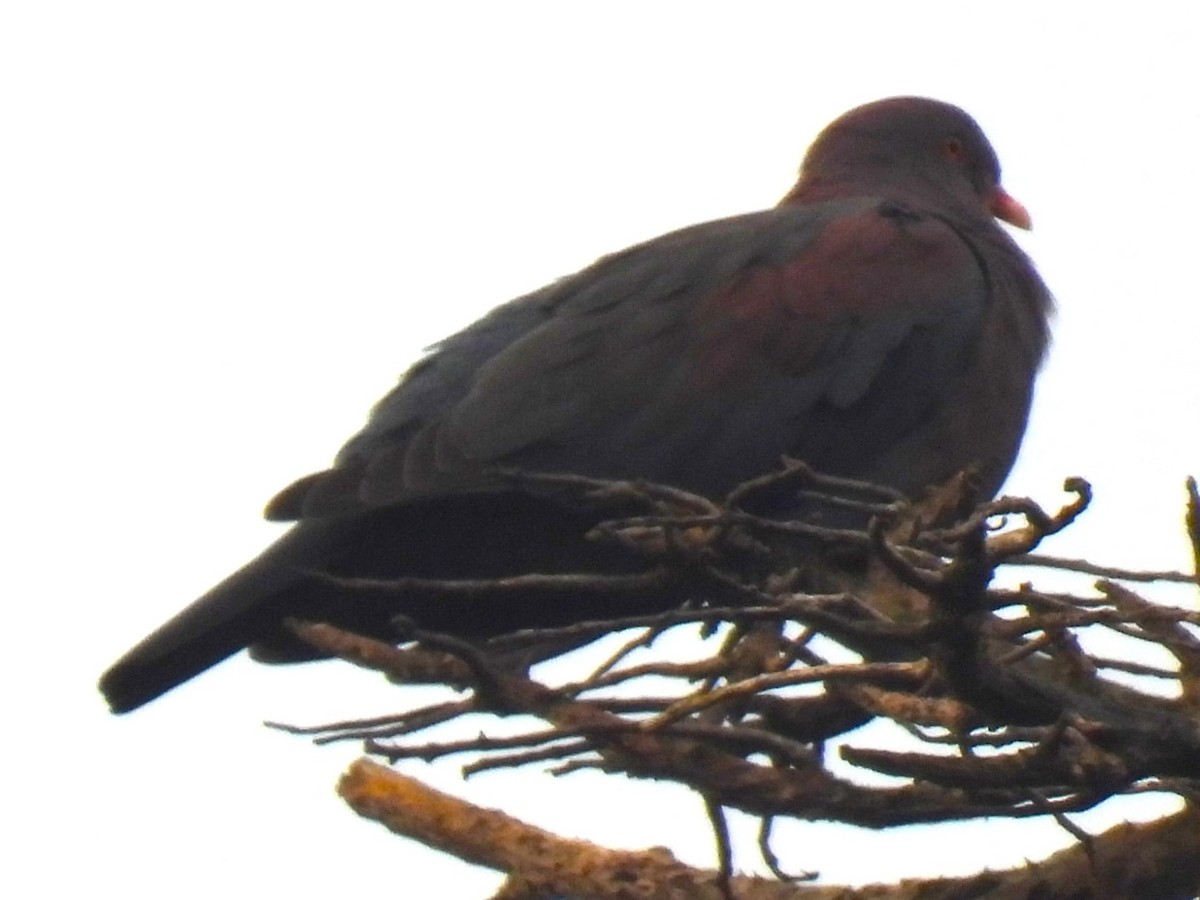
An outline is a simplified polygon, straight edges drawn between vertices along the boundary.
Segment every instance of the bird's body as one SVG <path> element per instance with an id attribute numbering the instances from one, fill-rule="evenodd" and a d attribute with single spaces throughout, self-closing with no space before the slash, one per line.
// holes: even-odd
<path id="1" fill-rule="evenodd" d="M 100 684 L 115 711 L 131 710 L 249 644 L 288 648 L 279 623 L 288 615 L 312 615 L 378 632 L 386 612 L 402 612 L 428 626 L 465 635 L 483 635 L 637 609 L 637 597 L 618 610 L 544 596 L 486 610 L 458 601 L 394 595 L 368 615 L 350 594 L 312 573 L 368 577 L 483 577 L 533 571 L 613 570 L 630 565 L 616 550 L 585 541 L 587 517 L 513 490 L 496 472 L 510 468 L 665 482 L 716 498 L 744 480 L 772 470 L 786 454 L 827 472 L 878 482 L 912 495 L 968 466 L 977 466 L 983 492 L 995 493 L 1013 463 L 1027 418 L 1035 374 L 1046 347 L 1050 297 L 1029 261 L 993 218 L 1028 225 L 1023 209 L 1000 189 L 996 157 L 975 123 L 955 106 L 901 97 L 858 108 L 831 125 L 811 148 L 796 188 L 774 209 L 683 229 L 602 259 L 582 272 L 507 304 L 439 344 L 377 405 L 366 428 L 343 447 L 332 469 L 301 479 L 270 502 L 268 516 L 298 522 L 280 541 L 153 634 L 107 672 Z"/>

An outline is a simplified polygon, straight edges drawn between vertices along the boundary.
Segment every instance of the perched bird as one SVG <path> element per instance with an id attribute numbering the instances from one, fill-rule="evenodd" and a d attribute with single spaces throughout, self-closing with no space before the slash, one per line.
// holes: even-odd
<path id="1" fill-rule="evenodd" d="M 484 577 L 538 571 L 621 570 L 619 549 L 586 541 L 587 516 L 514 489 L 496 470 L 514 469 L 655 480 L 717 498 L 740 482 L 775 469 L 786 454 L 820 470 L 882 483 L 910 495 L 976 465 L 983 492 L 995 494 L 1014 461 L 1027 419 L 1035 376 L 1047 345 L 1051 297 L 1030 261 L 995 220 L 1028 229 L 1030 216 L 1001 186 L 997 156 L 977 124 L 959 108 L 934 100 L 902 97 L 857 107 L 827 126 L 807 152 L 796 184 L 776 208 L 685 228 L 604 258 L 582 271 L 505 305 L 434 347 L 375 408 L 366 427 L 342 448 L 332 468 L 300 479 L 269 502 L 267 517 L 298 522 L 281 539 L 130 650 L 101 679 L 100 688 L 117 713 L 135 709 L 248 645 L 269 660 L 302 659 L 308 653 L 280 624 L 288 616 L 310 617 L 382 635 L 397 612 L 431 628 L 470 637 L 637 611 L 639 601 L 533 597 L 497 604 L 395 593 L 367 600 L 320 574 L 372 577 Z"/>

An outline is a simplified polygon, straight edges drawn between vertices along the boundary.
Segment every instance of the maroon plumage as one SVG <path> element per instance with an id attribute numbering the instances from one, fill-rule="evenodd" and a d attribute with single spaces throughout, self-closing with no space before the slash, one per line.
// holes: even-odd
<path id="1" fill-rule="evenodd" d="M 283 616 L 301 614 L 377 631 L 389 614 L 402 612 L 431 627 L 474 636 L 631 610 L 529 600 L 481 610 L 459 601 L 393 596 L 373 620 L 313 571 L 366 576 L 478 577 L 526 571 L 621 566 L 615 551 L 582 541 L 586 518 L 505 489 L 493 474 L 498 467 L 660 480 L 716 497 L 747 478 L 772 470 L 786 453 L 825 471 L 880 482 L 912 494 L 973 464 L 987 493 L 995 493 L 1013 463 L 1026 422 L 1034 378 L 1047 344 L 1050 296 L 1030 262 L 994 219 L 1028 228 L 1028 215 L 1000 186 L 997 156 L 974 121 L 957 107 L 921 98 L 895 98 L 855 109 L 830 125 L 808 151 L 798 183 L 776 209 L 686 228 L 602 259 L 584 271 L 501 307 L 438 345 L 377 405 L 366 428 L 343 447 L 333 468 L 299 480 L 267 507 L 270 518 L 299 520 L 289 534 L 135 647 L 102 678 L 101 687 L 116 712 L 135 708 L 249 644 L 265 645 L 265 654 L 287 657 L 291 646 L 278 627 Z"/>

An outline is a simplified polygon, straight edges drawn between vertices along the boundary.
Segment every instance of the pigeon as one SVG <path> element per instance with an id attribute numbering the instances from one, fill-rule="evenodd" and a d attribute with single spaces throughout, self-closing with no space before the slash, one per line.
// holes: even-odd
<path id="1" fill-rule="evenodd" d="M 133 710 L 245 648 L 266 661 L 298 661 L 315 655 L 283 623 L 291 617 L 323 621 L 371 635 L 389 636 L 396 616 L 467 640 L 645 611 L 662 601 L 642 593 L 613 596 L 537 592 L 498 601 L 402 589 L 403 580 L 497 578 L 523 573 L 626 572 L 645 564 L 620 547 L 586 539 L 596 516 L 519 488 L 508 473 L 519 471 L 665 483 L 718 501 L 738 484 L 776 470 L 787 456 L 823 472 L 881 484 L 912 497 L 972 466 L 981 495 L 995 495 L 1015 460 L 1027 422 L 1036 375 L 1047 348 L 1053 300 L 1030 260 L 999 223 L 1029 229 L 1030 214 L 1001 187 L 997 155 L 974 119 L 956 106 L 926 98 L 896 97 L 854 108 L 823 129 L 806 153 L 797 182 L 776 207 L 684 228 L 607 256 L 579 272 L 503 305 L 433 347 L 374 408 L 365 427 L 344 445 L 331 468 L 299 479 L 268 503 L 267 518 L 296 522 L 279 540 L 135 646 L 102 676 L 99 686 L 114 713 Z M 394 589 L 360 592 L 347 582 L 354 579 L 400 580 Z"/>

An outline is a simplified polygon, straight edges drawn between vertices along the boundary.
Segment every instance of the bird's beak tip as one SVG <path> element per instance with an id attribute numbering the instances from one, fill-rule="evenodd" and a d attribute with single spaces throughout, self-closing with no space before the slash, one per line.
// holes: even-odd
<path id="1" fill-rule="evenodd" d="M 1000 187 L 998 185 L 990 195 L 988 206 L 993 215 L 997 218 L 1023 230 L 1032 230 L 1032 218 L 1026 207 Z"/>

